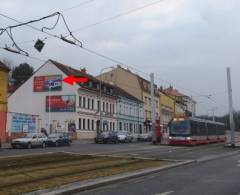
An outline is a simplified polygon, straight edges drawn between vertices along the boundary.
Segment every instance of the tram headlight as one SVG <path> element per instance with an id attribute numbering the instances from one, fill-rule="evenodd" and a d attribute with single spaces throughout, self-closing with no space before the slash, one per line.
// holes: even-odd
<path id="1" fill-rule="evenodd" d="M 187 137 L 187 140 L 191 140 L 191 137 Z"/>
<path id="2" fill-rule="evenodd" d="M 170 137 L 169 135 L 169 139 L 172 139 L 171 135 Z"/>

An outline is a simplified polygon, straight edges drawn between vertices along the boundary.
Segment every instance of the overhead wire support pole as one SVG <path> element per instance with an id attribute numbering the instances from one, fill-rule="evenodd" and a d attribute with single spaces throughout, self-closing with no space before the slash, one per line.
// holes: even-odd
<path id="1" fill-rule="evenodd" d="M 155 117 L 156 119 L 156 114 L 155 99 L 154 81 L 154 75 L 152 72 L 150 75 L 151 85 L 150 83 L 151 89 L 151 116 L 152 124 L 151 128 L 152 134 L 152 143 L 155 144 L 156 144 L 156 121 Z"/>
<path id="2" fill-rule="evenodd" d="M 230 122 L 231 138 L 231 146 L 234 147 L 235 147 L 235 132 L 234 127 L 235 129 L 234 125 L 233 112 L 233 106 L 232 93 L 231 78 L 231 74 L 230 69 L 231 68 L 227 67 L 227 80 L 228 92 L 229 108 L 229 116 Z"/>

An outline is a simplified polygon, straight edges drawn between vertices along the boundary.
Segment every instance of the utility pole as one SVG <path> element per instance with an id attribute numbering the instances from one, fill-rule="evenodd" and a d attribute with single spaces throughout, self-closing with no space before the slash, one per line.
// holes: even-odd
<path id="1" fill-rule="evenodd" d="M 156 124 L 156 118 L 155 120 L 156 115 L 155 110 L 156 112 L 155 101 L 154 85 L 154 73 L 152 73 L 150 74 L 151 84 L 151 114 L 152 124 L 151 128 L 152 132 L 152 143 L 155 144 L 156 144 L 156 126 L 155 122 Z"/>
<path id="2" fill-rule="evenodd" d="M 48 99 L 49 97 L 48 102 L 48 109 L 49 113 L 48 118 L 49 130 L 48 128 L 49 132 L 48 132 L 50 135 L 51 131 L 51 94 L 50 96 L 51 88 L 51 80 L 49 80 L 48 87 Z"/>
<path id="3" fill-rule="evenodd" d="M 235 147 L 235 136 L 234 127 L 233 112 L 233 108 L 232 93 L 231 78 L 231 74 L 230 69 L 231 68 L 227 67 L 227 77 L 228 91 L 229 107 L 229 116 L 230 122 L 231 138 L 231 146 L 234 147 Z"/>

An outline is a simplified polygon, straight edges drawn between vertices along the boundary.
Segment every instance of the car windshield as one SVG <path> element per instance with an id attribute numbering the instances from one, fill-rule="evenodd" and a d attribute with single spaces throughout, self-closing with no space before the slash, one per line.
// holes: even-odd
<path id="1" fill-rule="evenodd" d="M 51 134 L 47 137 L 52 138 L 57 138 L 61 136 L 61 134 Z"/>
<path id="2" fill-rule="evenodd" d="M 102 132 L 101 134 L 104 136 L 109 135 L 109 132 Z"/>
<path id="3" fill-rule="evenodd" d="M 35 134 L 30 133 L 28 134 L 27 134 L 23 137 L 26 138 L 32 138 L 34 136 L 38 136 Z"/>
<path id="4" fill-rule="evenodd" d="M 127 135 L 127 132 L 119 132 L 116 134 L 121 135 Z"/>

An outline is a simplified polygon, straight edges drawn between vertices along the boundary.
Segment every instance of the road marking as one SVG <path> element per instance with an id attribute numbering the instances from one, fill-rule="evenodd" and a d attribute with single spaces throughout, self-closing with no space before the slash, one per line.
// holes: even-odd
<path id="1" fill-rule="evenodd" d="M 173 193 L 175 191 L 167 191 L 169 192 L 158 193 L 154 195 L 167 195 Z"/>

